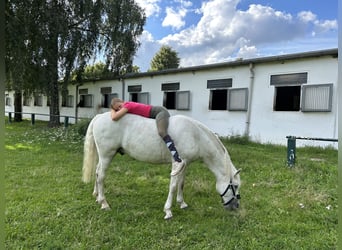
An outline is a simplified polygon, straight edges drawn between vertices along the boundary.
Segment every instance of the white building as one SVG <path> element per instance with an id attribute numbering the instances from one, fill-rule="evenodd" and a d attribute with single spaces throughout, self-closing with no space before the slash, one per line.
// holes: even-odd
<path id="1" fill-rule="evenodd" d="M 74 122 L 74 117 L 93 117 L 96 113 L 108 111 L 108 106 L 112 97 L 116 96 L 124 100 L 131 100 L 156 105 L 162 105 L 167 107 L 171 114 L 181 114 L 192 117 L 204 123 L 212 130 L 221 136 L 249 135 L 251 140 L 263 143 L 286 144 L 286 136 L 290 135 L 308 137 L 337 138 L 338 134 L 337 86 L 338 72 L 338 49 L 333 49 L 317 51 L 236 61 L 152 72 L 139 73 L 126 75 L 113 79 L 91 81 L 81 85 L 69 84 L 68 98 L 61 100 L 61 116 L 70 116 L 70 122 Z M 23 112 L 48 114 L 47 98 L 43 96 L 36 96 L 23 100 Z M 337 142 L 300 141 L 297 145 L 331 145 L 337 148 Z M 5 111 L 9 112 L 14 111 L 13 102 L 13 93 L 7 91 Z M 49 119 L 44 115 L 35 119 Z"/>

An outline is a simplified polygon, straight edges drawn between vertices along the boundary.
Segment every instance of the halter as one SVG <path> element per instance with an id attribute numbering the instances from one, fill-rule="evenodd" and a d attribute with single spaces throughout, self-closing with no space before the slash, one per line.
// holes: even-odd
<path id="1" fill-rule="evenodd" d="M 236 194 L 236 190 L 238 187 L 238 185 L 233 185 L 232 180 L 230 180 L 230 182 L 224 192 L 220 195 L 222 198 L 222 202 L 224 202 L 223 200 L 223 196 L 225 196 L 229 189 L 233 189 L 232 190 L 233 195 L 231 199 L 230 199 L 222 205 L 225 207 L 227 207 L 232 201 L 237 199 L 237 200 L 241 198 L 240 195 L 241 194 Z"/>

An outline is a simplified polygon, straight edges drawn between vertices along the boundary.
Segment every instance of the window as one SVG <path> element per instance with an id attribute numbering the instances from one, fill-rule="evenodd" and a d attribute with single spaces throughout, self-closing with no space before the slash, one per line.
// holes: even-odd
<path id="1" fill-rule="evenodd" d="M 79 89 L 80 99 L 79 97 L 79 102 L 77 106 L 80 107 L 85 107 L 89 108 L 93 107 L 93 95 L 89 94 L 88 93 L 88 89 Z"/>
<path id="2" fill-rule="evenodd" d="M 42 95 L 38 95 L 38 94 L 34 96 L 34 106 L 43 106 L 43 96 Z"/>
<path id="3" fill-rule="evenodd" d="M 285 85 L 294 85 L 303 84 L 307 83 L 307 72 L 303 72 L 305 73 L 295 73 L 287 74 L 271 75 L 271 85 L 279 86 L 280 85 L 284 86 Z"/>
<path id="4" fill-rule="evenodd" d="M 180 83 L 178 82 L 174 83 L 163 83 L 161 86 L 161 90 L 164 91 L 176 91 L 180 89 Z"/>
<path id="5" fill-rule="evenodd" d="M 110 107 L 111 99 L 112 99 L 111 96 L 112 88 L 110 87 L 104 87 L 100 89 L 101 95 L 102 93 L 101 100 L 101 107 L 108 108 Z"/>
<path id="6" fill-rule="evenodd" d="M 31 104 L 31 97 L 26 95 L 24 95 L 24 99 L 23 104 L 25 106 L 30 106 Z"/>
<path id="7" fill-rule="evenodd" d="M 228 102 L 227 104 L 228 96 L 228 88 L 232 87 L 232 78 L 224 78 L 226 79 L 221 79 L 207 80 L 207 88 L 210 89 L 209 106 L 209 110 L 227 110 L 228 108 Z"/>
<path id="8" fill-rule="evenodd" d="M 86 107 L 88 108 L 93 107 L 93 95 L 89 94 L 85 94 L 87 95 L 80 95 L 80 100 L 78 106 L 81 107 Z"/>
<path id="9" fill-rule="evenodd" d="M 84 95 L 88 94 L 88 89 L 79 89 L 79 93 L 80 95 Z"/>
<path id="10" fill-rule="evenodd" d="M 168 109 L 176 109 L 176 91 L 170 91 L 168 92 L 164 92 L 163 105 L 165 107 Z"/>
<path id="11" fill-rule="evenodd" d="M 177 83 L 163 83 L 161 86 L 161 90 L 164 91 L 163 104 L 163 106 L 167 108 L 167 109 L 186 110 L 190 110 L 190 91 L 178 91 L 180 87 L 180 82 L 175 82 Z"/>
<path id="12" fill-rule="evenodd" d="M 273 106 L 274 111 L 299 111 L 300 109 L 301 85 L 307 83 L 307 73 L 305 72 L 303 73 L 293 73 L 289 74 L 271 75 L 270 84 L 271 85 L 275 86 L 274 107 Z"/>
<path id="13" fill-rule="evenodd" d="M 303 86 L 302 101 L 302 111 L 305 112 L 330 112 L 332 108 L 332 98 L 333 84 L 319 84 L 315 85 L 309 85 Z"/>
<path id="14" fill-rule="evenodd" d="M 119 97 L 118 93 L 112 93 L 108 95 L 108 98 L 109 100 L 107 108 L 110 108 L 111 102 L 113 98 L 118 98 Z"/>
<path id="15" fill-rule="evenodd" d="M 74 104 L 74 96 L 70 95 L 68 95 L 65 97 L 62 96 L 62 107 L 72 107 L 74 106 L 73 102 Z"/>
<path id="16" fill-rule="evenodd" d="M 128 92 L 141 92 L 142 90 L 142 85 L 132 85 L 128 86 Z"/>
<path id="17" fill-rule="evenodd" d="M 161 90 L 164 91 L 163 104 L 163 106 L 167 108 L 168 109 L 176 109 L 176 91 L 179 90 L 180 86 L 180 83 L 178 82 L 174 82 L 176 83 L 163 83 L 161 86 Z"/>
<path id="18" fill-rule="evenodd" d="M 299 111 L 300 107 L 300 102 L 301 86 L 285 86 L 283 87 L 276 87 L 275 90 L 275 96 L 274 111 Z"/>
<path id="19" fill-rule="evenodd" d="M 47 106 L 50 106 L 51 104 L 51 97 L 49 96 L 47 96 Z"/>
<path id="20" fill-rule="evenodd" d="M 140 103 L 149 104 L 150 102 L 149 93 L 145 92 L 146 93 L 130 93 L 130 101 L 138 102 Z"/>
<path id="21" fill-rule="evenodd" d="M 209 110 L 227 110 L 227 103 L 228 89 L 216 89 L 210 91 L 209 108 Z"/>
<path id="22" fill-rule="evenodd" d="M 228 94 L 228 110 L 233 111 L 247 111 L 248 107 L 248 89 L 246 88 L 237 88 L 235 89 L 229 89 Z"/>
<path id="23" fill-rule="evenodd" d="M 5 105 L 7 106 L 11 106 L 11 98 L 7 95 L 9 94 L 6 94 L 5 101 Z"/>
<path id="24" fill-rule="evenodd" d="M 151 103 L 150 102 L 150 98 L 149 93 L 145 92 L 141 92 L 142 90 L 142 85 L 130 85 L 132 86 L 128 86 L 128 91 L 130 95 L 129 96 L 129 100 L 131 101 L 147 104 Z"/>

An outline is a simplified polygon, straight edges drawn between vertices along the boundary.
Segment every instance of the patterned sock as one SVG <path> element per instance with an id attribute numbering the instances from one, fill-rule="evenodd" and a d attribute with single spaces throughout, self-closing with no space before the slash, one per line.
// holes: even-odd
<path id="1" fill-rule="evenodd" d="M 166 144 L 166 145 L 171 153 L 175 161 L 180 162 L 181 162 L 181 159 L 180 159 L 176 148 L 173 141 L 169 135 L 166 135 L 163 139 Z"/>

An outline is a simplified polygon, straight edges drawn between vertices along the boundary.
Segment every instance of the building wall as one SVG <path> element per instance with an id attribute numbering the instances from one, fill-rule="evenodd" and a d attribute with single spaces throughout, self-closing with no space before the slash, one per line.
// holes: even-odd
<path id="1" fill-rule="evenodd" d="M 337 58 L 325 57 L 327 58 L 319 58 L 312 60 L 295 60 L 290 62 L 280 63 L 269 63 L 255 66 L 255 86 L 253 94 L 253 101 L 251 113 L 251 135 L 253 139 L 265 143 L 275 143 L 283 141 L 287 135 L 291 135 L 308 137 L 337 138 Z M 331 112 L 274 111 L 273 106 L 275 95 L 275 87 L 270 85 L 270 75 L 288 73 L 294 73 L 297 72 L 308 72 L 308 84 L 318 84 L 333 83 L 333 103 Z M 304 142 L 299 141 L 299 144 L 314 144 L 307 141 Z M 315 145 L 322 145 L 327 143 L 320 143 L 316 142 Z"/>
<path id="2" fill-rule="evenodd" d="M 109 111 L 109 108 L 101 107 L 102 99 L 101 88 L 111 87 L 111 93 L 115 93 L 120 99 L 130 100 L 129 86 L 141 85 L 141 93 L 149 93 L 149 103 L 153 105 L 163 105 L 164 92 L 161 86 L 166 83 L 179 83 L 179 91 L 190 91 L 190 110 L 169 109 L 171 114 L 181 114 L 192 117 L 208 126 L 213 131 L 221 136 L 244 135 L 248 132 L 252 140 L 264 143 L 286 144 L 286 136 L 290 135 L 310 137 L 337 138 L 337 83 L 338 59 L 331 56 L 319 56 L 321 57 L 300 58 L 288 60 L 262 61 L 252 62 L 254 78 L 250 69 L 251 64 L 231 65 L 199 69 L 154 75 L 140 74 L 120 80 L 107 80 L 85 83 L 81 86 L 69 85 L 69 95 L 74 95 L 74 103 L 72 107 L 61 107 L 60 111 L 61 115 L 76 117 L 90 118 L 99 113 Z M 307 72 L 307 85 L 333 83 L 332 108 L 331 112 L 274 111 L 275 94 L 275 86 L 270 84 L 271 75 Z M 207 80 L 232 79 L 232 85 L 229 89 L 248 88 L 248 98 L 251 102 L 249 111 L 210 110 L 209 106 L 211 89 L 207 89 Z M 77 93 L 86 88 L 88 93 L 93 95 L 93 108 L 77 107 L 80 97 Z M 42 107 L 24 106 L 22 112 L 49 113 L 49 109 L 46 105 L 46 96 Z M 328 142 L 298 141 L 298 145 L 319 145 L 323 146 L 330 145 L 337 148 L 337 143 Z M 13 105 L 6 105 L 6 111 L 14 111 Z M 13 100 L 13 93 L 9 92 L 8 96 Z M 250 114 L 250 122 L 246 120 Z M 75 122 L 72 117 L 69 122 Z M 42 117 L 45 121 L 49 117 Z"/>

